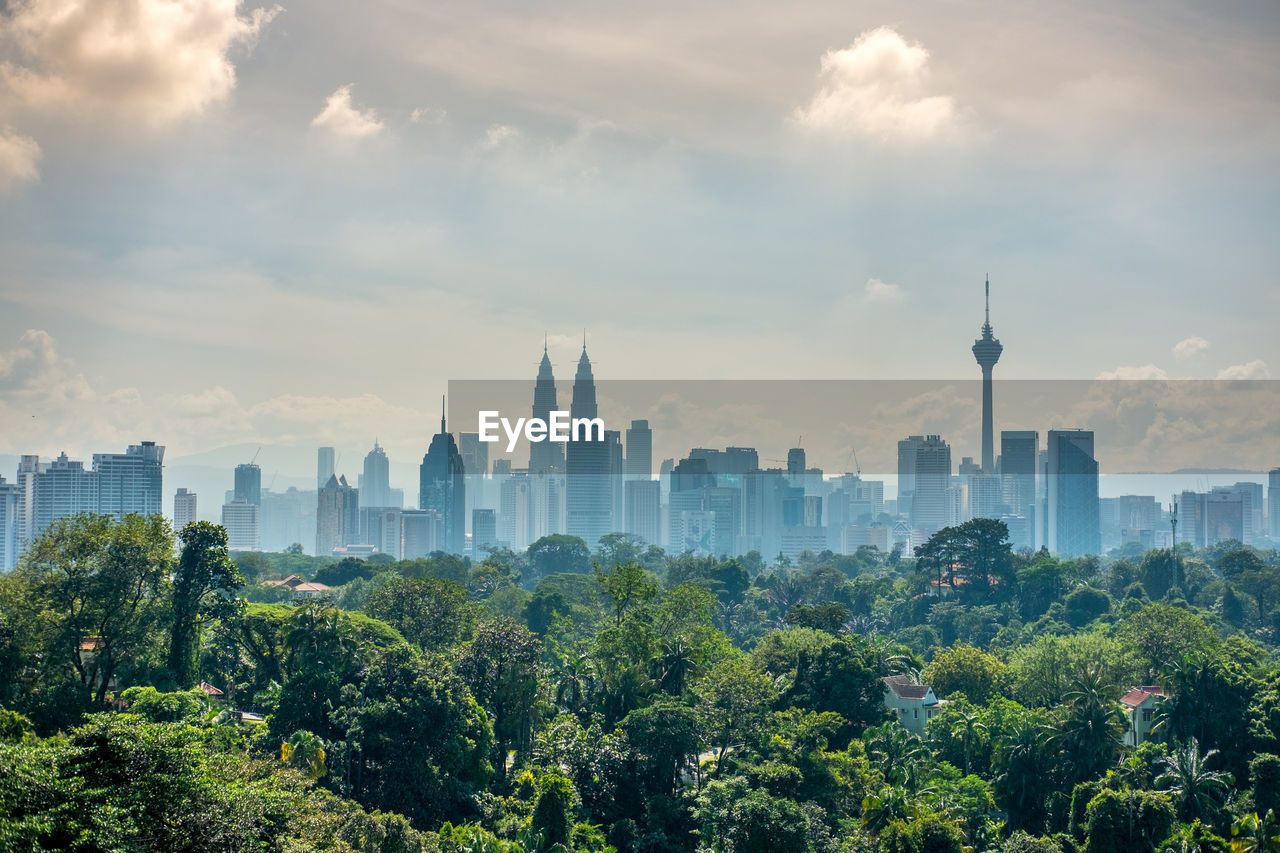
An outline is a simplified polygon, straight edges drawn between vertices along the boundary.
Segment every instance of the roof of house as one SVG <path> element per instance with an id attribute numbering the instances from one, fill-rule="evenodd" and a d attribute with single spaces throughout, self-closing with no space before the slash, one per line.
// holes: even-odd
<path id="1" fill-rule="evenodd" d="M 303 578 L 295 574 L 279 580 L 266 580 L 261 582 L 261 586 L 285 586 L 296 587 L 304 583 Z"/>
<path id="2" fill-rule="evenodd" d="M 901 699 L 924 699 L 929 693 L 932 688 L 928 685 L 921 685 L 916 683 L 908 676 L 887 676 L 883 680 L 887 687 L 895 693 Z"/>
<path id="3" fill-rule="evenodd" d="M 1163 698 L 1168 697 L 1162 687 L 1151 685 L 1147 685 L 1130 688 L 1121 699 L 1121 703 L 1127 707 L 1134 708 L 1138 707 L 1149 698 L 1153 697 L 1159 697 Z"/>
<path id="4" fill-rule="evenodd" d="M 328 590 L 332 587 L 321 583 L 307 582 L 303 582 L 292 587 L 295 592 L 311 592 L 320 593 Z"/>
<path id="5" fill-rule="evenodd" d="M 198 684 L 198 689 L 210 696 L 223 696 L 225 692 L 217 688 L 207 682 L 203 681 Z"/>

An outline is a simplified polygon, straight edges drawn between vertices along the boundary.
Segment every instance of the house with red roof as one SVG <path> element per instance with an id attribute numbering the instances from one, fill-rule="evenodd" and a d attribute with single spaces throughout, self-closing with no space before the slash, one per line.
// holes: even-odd
<path id="1" fill-rule="evenodd" d="M 1148 685 L 1130 688 L 1119 701 L 1126 711 L 1128 726 L 1124 739 L 1125 746 L 1135 747 L 1147 740 L 1154 724 L 1154 711 L 1168 696 L 1160 686 Z"/>
<path id="2" fill-rule="evenodd" d="M 884 703 L 903 727 L 913 734 L 923 737 L 928 720 L 940 713 L 945 702 L 938 699 L 930 686 L 919 684 L 909 676 L 897 675 L 884 678 L 885 692 Z"/>

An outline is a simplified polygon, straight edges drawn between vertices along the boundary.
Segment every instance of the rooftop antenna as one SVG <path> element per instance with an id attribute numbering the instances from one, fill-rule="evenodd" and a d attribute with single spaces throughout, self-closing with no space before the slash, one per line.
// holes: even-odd
<path id="1" fill-rule="evenodd" d="M 442 395 L 441 431 L 442 434 L 446 432 L 445 404 L 445 395 Z"/>
<path id="2" fill-rule="evenodd" d="M 1171 497 L 1172 508 L 1170 517 L 1171 531 L 1171 553 L 1176 554 L 1176 530 L 1178 522 L 1177 513 L 1178 509 L 1177 498 L 1176 494 Z"/>
<path id="3" fill-rule="evenodd" d="M 548 342 L 549 338 L 548 334 L 544 329 L 544 355 L 548 354 Z"/>
<path id="4" fill-rule="evenodd" d="M 583 351 L 585 352 L 586 350 L 587 332 L 584 326 L 583 333 Z"/>

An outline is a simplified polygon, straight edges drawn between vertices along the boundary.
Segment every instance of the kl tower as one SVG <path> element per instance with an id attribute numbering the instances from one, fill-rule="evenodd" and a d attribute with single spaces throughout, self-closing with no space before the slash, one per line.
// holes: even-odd
<path id="1" fill-rule="evenodd" d="M 994 460 L 993 410 L 992 389 L 992 372 L 1002 353 L 1003 348 L 999 340 L 994 337 L 990 321 L 989 298 L 990 287 L 988 278 L 986 282 L 986 318 L 981 330 L 982 337 L 976 340 L 972 348 L 973 354 L 982 371 L 983 386 L 982 435 L 982 468 L 984 473 L 993 474 L 995 469 Z"/>

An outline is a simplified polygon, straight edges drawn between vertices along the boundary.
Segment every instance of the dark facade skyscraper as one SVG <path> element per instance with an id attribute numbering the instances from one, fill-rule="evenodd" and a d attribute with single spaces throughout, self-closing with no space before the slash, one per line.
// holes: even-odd
<path id="1" fill-rule="evenodd" d="M 982 371 L 983 383 L 982 446 L 982 466 L 985 473 L 995 472 L 992 384 L 992 372 L 1003 351 L 1001 343 L 993 335 L 993 330 L 990 323 L 989 300 L 989 279 L 986 283 L 986 318 L 981 330 L 982 337 L 977 339 L 972 348 L 973 354 Z"/>
<path id="2" fill-rule="evenodd" d="M 1000 472 L 1002 480 L 1002 499 L 1014 515 L 1026 515 L 1035 498 L 1035 484 L 1038 450 L 1038 433 L 1034 431 L 1021 431 L 1003 430 L 1001 434 Z"/>
<path id="3" fill-rule="evenodd" d="M 1094 454 L 1094 435 L 1091 430 L 1049 430 L 1047 441 L 1047 514 L 1046 525 L 1047 547 L 1054 555 L 1072 557 L 1099 553 L 1101 549 L 1099 505 L 1099 467 Z"/>
<path id="4" fill-rule="evenodd" d="M 611 446 L 593 430 L 587 430 L 585 436 L 567 443 L 565 450 L 566 468 L 566 533 L 581 537 L 593 551 L 602 536 L 612 531 L 613 492 L 610 480 L 611 462 Z M 598 417 L 594 377 L 584 342 L 575 377 L 570 411 L 572 419 L 594 419 Z"/>
<path id="5" fill-rule="evenodd" d="M 243 501 L 256 506 L 261 506 L 261 468 L 253 463 L 246 463 L 235 466 L 234 475 L 233 501 Z"/>
<path id="6" fill-rule="evenodd" d="M 630 427 L 626 430 L 625 471 L 627 477 L 649 479 L 653 476 L 652 455 L 652 431 L 647 420 L 633 420 Z"/>
<path id="7" fill-rule="evenodd" d="M 532 413 L 533 418 L 549 422 L 551 412 L 558 409 L 557 393 L 553 371 L 546 346 L 544 341 L 544 353 L 541 360 L 535 386 Z M 565 471 L 564 449 L 561 443 L 549 441 L 530 442 L 529 474 L 541 474 Z M 594 390 L 591 398 L 594 406 Z"/>
<path id="8" fill-rule="evenodd" d="M 453 437 L 447 430 L 442 404 L 441 430 L 433 438 L 420 468 L 419 509 L 436 511 L 442 519 L 442 549 L 453 554 L 463 554 L 465 549 L 465 470 L 461 454 Z"/>

